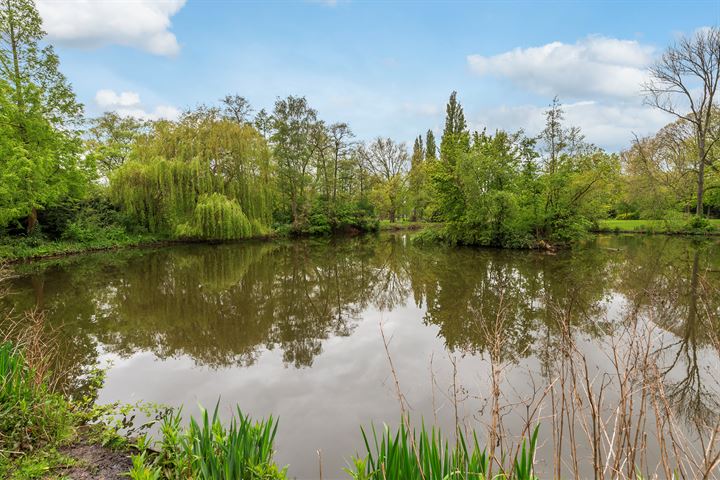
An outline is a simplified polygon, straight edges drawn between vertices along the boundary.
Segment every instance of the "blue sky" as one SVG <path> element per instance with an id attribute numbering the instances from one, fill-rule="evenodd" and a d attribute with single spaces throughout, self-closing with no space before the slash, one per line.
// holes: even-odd
<path id="1" fill-rule="evenodd" d="M 567 121 L 583 128 L 589 140 L 614 151 L 629 143 L 632 133 L 649 134 L 669 119 L 644 106 L 638 90 L 648 64 L 679 35 L 720 24 L 720 1 L 505 1 L 385 1 L 101 0 L 37 0 L 51 41 L 57 46 L 64 70 L 91 116 L 108 109 L 145 117 L 174 116 L 181 109 L 201 103 L 211 103 L 229 92 L 246 96 L 256 109 L 271 108 L 276 96 L 305 95 L 324 120 L 348 122 L 360 140 L 382 135 L 405 141 L 430 128 L 439 132 L 443 123 L 444 105 L 451 90 L 457 90 L 472 128 L 524 129 L 534 134 L 542 127 L 542 112 L 556 93 L 565 105 Z"/>

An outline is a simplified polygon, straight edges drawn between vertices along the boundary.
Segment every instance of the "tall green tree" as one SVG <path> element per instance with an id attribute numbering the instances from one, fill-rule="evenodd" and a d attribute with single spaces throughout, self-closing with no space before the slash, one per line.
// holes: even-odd
<path id="1" fill-rule="evenodd" d="M 446 107 L 446 112 L 445 125 L 440 147 L 440 159 L 454 166 L 460 157 L 469 150 L 470 142 L 470 137 L 465 118 L 463 109 L 457 98 L 457 92 L 453 90 Z"/>
<path id="2" fill-rule="evenodd" d="M 430 160 L 433 159 L 433 160 L 437 158 L 437 148 L 434 134 L 429 128 L 426 134 L 425 149 L 426 159 Z"/>
<path id="3" fill-rule="evenodd" d="M 124 117 L 114 112 L 105 112 L 102 116 L 90 120 L 90 127 L 87 131 L 85 145 L 88 154 L 92 159 L 100 175 L 107 176 L 122 165 L 129 159 L 136 141 L 140 135 L 148 133 L 150 128 L 148 122 L 132 117 Z"/>
<path id="4" fill-rule="evenodd" d="M 446 116 L 444 129 L 440 147 L 440 161 L 432 164 L 430 171 L 436 213 L 440 220 L 449 221 L 457 221 L 462 217 L 465 206 L 465 201 L 458 176 L 456 166 L 463 156 L 468 153 L 470 145 L 470 136 L 465 119 L 462 107 L 457 98 L 457 92 L 453 91 L 446 106 Z"/>
<path id="5" fill-rule="evenodd" d="M 262 234 L 270 223 L 273 205 L 270 165 L 270 150 L 265 140 L 253 126 L 228 117 L 218 108 L 201 106 L 184 113 L 178 121 L 158 121 L 153 123 L 151 131 L 136 140 L 130 159 L 110 175 L 111 197 L 133 220 L 134 225 L 141 226 L 151 232 L 179 237 L 210 238 L 239 238 Z"/>
<path id="6" fill-rule="evenodd" d="M 270 140 L 274 149 L 274 155 L 277 166 L 278 186 L 281 193 L 287 200 L 289 204 L 292 223 L 296 226 L 302 225 L 309 210 L 309 188 L 312 177 L 312 162 L 314 151 L 311 139 L 311 135 L 317 124 L 317 112 L 310 107 L 305 97 L 288 96 L 284 99 L 278 99 L 275 104 L 272 123 L 273 131 Z"/>
<path id="7" fill-rule="evenodd" d="M 366 148 L 362 148 L 362 155 L 366 158 L 365 162 L 370 172 L 374 175 L 376 183 L 374 188 L 375 200 L 391 222 L 395 221 L 398 214 L 402 209 L 406 199 L 406 174 L 408 163 L 408 154 L 405 144 L 395 142 L 389 138 L 378 137 Z"/>
<path id="8" fill-rule="evenodd" d="M 427 204 L 426 179 L 426 152 L 423 143 L 422 136 L 418 136 L 414 143 L 411 158 L 411 166 L 408 174 L 409 198 L 411 209 L 411 220 L 416 221 L 424 217 L 424 211 Z"/>
<path id="9" fill-rule="evenodd" d="M 44 34 L 41 20 L 33 0 L 0 0 L 0 82 L 3 92 L 4 114 L 10 128 L 7 140 L 15 145 L 0 161 L 0 182 L 3 186 L 0 207 L 3 224 L 25 217 L 25 226 L 28 232 L 34 231 L 38 222 L 38 211 L 65 201 L 79 198 L 83 195 L 90 169 L 88 164 L 80 162 L 80 139 L 76 129 L 81 121 L 82 107 L 77 101 L 69 83 L 59 70 L 59 60 L 52 47 L 41 45 Z"/>
<path id="10" fill-rule="evenodd" d="M 566 127 L 564 123 L 564 113 L 561 104 L 556 96 L 546 113 L 546 126 L 538 138 L 543 151 L 540 184 L 542 195 L 541 215 L 536 226 L 539 237 L 554 239 L 561 242 L 570 242 L 586 232 L 591 222 L 607 215 L 614 198 L 619 195 L 620 162 L 618 155 L 609 155 L 597 147 L 585 141 L 584 136 L 578 127 Z"/>

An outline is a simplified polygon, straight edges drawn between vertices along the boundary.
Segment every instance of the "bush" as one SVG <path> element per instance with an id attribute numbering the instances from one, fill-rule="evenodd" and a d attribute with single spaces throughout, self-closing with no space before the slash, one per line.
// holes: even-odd
<path id="1" fill-rule="evenodd" d="M 687 222 L 687 217 L 683 213 L 672 210 L 669 210 L 664 213 L 663 218 L 663 223 L 665 230 L 669 233 L 677 232 L 681 232 L 685 230 Z"/>
<path id="2" fill-rule="evenodd" d="M 318 211 L 314 211 L 309 217 L 308 224 L 306 228 L 306 232 L 312 235 L 327 235 L 331 233 L 333 229 L 330 220 L 326 214 Z"/>
<path id="3" fill-rule="evenodd" d="M 712 230 L 712 226 L 708 220 L 704 217 L 692 216 L 685 224 L 685 229 L 690 231 L 700 233 L 710 231 Z"/>

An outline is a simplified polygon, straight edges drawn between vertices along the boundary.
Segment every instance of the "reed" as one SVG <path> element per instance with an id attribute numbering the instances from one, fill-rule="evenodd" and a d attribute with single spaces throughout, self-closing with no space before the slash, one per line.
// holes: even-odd
<path id="1" fill-rule="evenodd" d="M 56 444 L 71 435 L 74 419 L 69 404 L 61 395 L 50 391 L 46 382 L 36 382 L 36 373 L 27 363 L 24 356 L 12 343 L 4 342 L 0 344 L 0 476 L 9 468 L 11 460 L 48 444 Z"/>
<path id="2" fill-rule="evenodd" d="M 469 435 L 458 432 L 454 445 L 434 427 L 428 430 L 423 422 L 419 431 L 408 429 L 409 420 L 404 419 L 395 433 L 386 425 L 380 434 L 373 425 L 369 432 L 361 428 L 366 450 L 366 456 L 353 458 L 353 466 L 345 470 L 355 480 L 393 479 L 424 480 L 475 479 L 479 480 L 492 479 L 536 480 L 533 467 L 539 429 L 535 428 L 528 442 L 523 442 L 523 446 L 518 455 L 495 475 L 490 472 L 491 459 L 486 449 L 481 449 L 475 432 Z"/>
<path id="3" fill-rule="evenodd" d="M 143 455 L 134 457 L 133 469 L 130 474 L 131 478 L 138 480 L 148 478 L 228 480 L 235 479 L 260 479 L 275 480 L 286 479 L 286 468 L 279 468 L 273 461 L 274 449 L 273 445 L 277 430 L 277 421 L 272 417 L 255 422 L 237 408 L 236 415 L 226 424 L 221 423 L 217 405 L 212 414 L 203 408 L 199 419 L 191 417 L 187 427 L 182 427 L 182 412 L 178 411 L 163 420 L 161 427 L 162 436 L 154 456 Z"/>

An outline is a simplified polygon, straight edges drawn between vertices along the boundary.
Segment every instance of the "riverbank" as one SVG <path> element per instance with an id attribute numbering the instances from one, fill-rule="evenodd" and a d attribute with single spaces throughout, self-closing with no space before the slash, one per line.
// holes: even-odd
<path id="1" fill-rule="evenodd" d="M 598 221 L 597 228 L 592 229 L 593 233 L 623 233 L 646 234 L 690 235 L 720 235 L 720 219 L 709 219 L 703 220 L 704 224 L 700 224 L 695 226 L 689 222 L 682 222 L 662 220 L 624 220 L 609 219 Z"/>
<path id="2" fill-rule="evenodd" d="M 10 263 L 27 260 L 58 257 L 88 252 L 113 250 L 136 247 L 158 246 L 173 243 L 173 240 L 150 235 L 132 235 L 119 238 L 105 238 L 83 241 L 49 240 L 30 238 L 4 239 L 0 243 L 0 261 Z"/>
<path id="3" fill-rule="evenodd" d="M 55 241 L 31 238 L 0 239 L 0 262 L 13 263 L 23 261 L 60 257 L 88 252 L 117 250 L 121 249 L 160 246 L 181 243 L 213 243 L 218 242 L 213 240 L 190 240 L 174 239 L 156 235 L 145 234 L 141 235 L 125 235 L 118 237 L 98 238 L 82 241 L 59 240 Z M 709 219 L 703 228 L 690 228 L 687 223 L 670 222 L 663 220 L 621 220 L 610 219 L 599 221 L 596 227 L 590 233 L 615 233 L 720 236 L 720 219 Z M 380 221 L 378 229 L 381 232 L 418 231 L 443 225 L 439 223 L 421 222 L 398 222 Z M 293 237 L 293 233 L 280 229 L 267 235 L 243 240 L 262 240 Z"/>
<path id="4" fill-rule="evenodd" d="M 47 240 L 40 238 L 31 238 L 25 237 L 0 239 L 0 262 L 13 263 L 23 261 L 60 257 L 89 252 L 118 250 L 128 248 L 151 247 L 182 243 L 216 243 L 216 240 L 207 240 L 175 239 L 162 236 L 147 234 L 95 238 L 83 241 L 55 240 Z M 421 222 L 390 222 L 384 221 L 379 224 L 378 231 L 416 231 L 427 227 L 432 224 Z M 267 235 L 235 241 L 287 238 L 296 236 L 287 229 L 282 228 Z M 311 236 L 326 236 L 331 234 Z"/>

